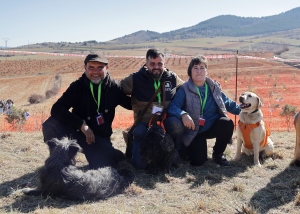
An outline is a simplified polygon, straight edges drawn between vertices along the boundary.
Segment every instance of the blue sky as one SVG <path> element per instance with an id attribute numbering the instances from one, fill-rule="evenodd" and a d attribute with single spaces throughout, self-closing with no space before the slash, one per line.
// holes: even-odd
<path id="1" fill-rule="evenodd" d="M 39 0 L 0 0 L 0 46 L 5 46 L 5 39 L 8 47 L 13 47 L 35 43 L 48 42 L 81 42 L 91 40 L 102 42 L 106 41 L 142 30 L 148 30 L 155 31 L 160 33 L 191 26 L 219 15 L 235 15 L 245 17 L 260 17 L 274 15 L 287 11 L 300 6 L 299 0 L 220 0 L 185 0 L 181 1 L 175 0 L 156 0 L 154 1 L 146 0 Z"/>

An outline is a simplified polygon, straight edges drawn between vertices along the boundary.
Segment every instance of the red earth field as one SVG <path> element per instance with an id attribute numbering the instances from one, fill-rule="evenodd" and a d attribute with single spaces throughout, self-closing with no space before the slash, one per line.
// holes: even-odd
<path id="1" fill-rule="evenodd" d="M 12 99 L 16 107 L 28 110 L 31 115 L 23 127 L 13 127 L 5 121 L 5 115 L 0 115 L 0 132 L 7 131 L 36 131 L 41 130 L 41 124 L 49 115 L 50 109 L 52 105 L 66 89 L 72 81 L 76 80 L 83 72 L 83 58 L 79 57 L 52 59 L 39 60 L 35 59 L 19 60 L 4 60 L 0 61 L 0 99 Z M 251 91 L 260 96 L 264 104 L 262 108 L 266 125 L 273 131 L 286 131 L 288 128 L 284 117 L 279 116 L 285 103 L 293 106 L 297 106 L 299 111 L 300 101 L 300 69 L 272 60 L 267 59 L 272 57 L 270 54 L 255 54 L 256 57 L 265 57 L 266 59 L 246 59 L 242 58 L 214 59 L 209 59 L 208 73 L 210 77 L 220 82 L 224 91 L 231 99 L 235 100 L 243 91 Z M 109 57 L 109 69 L 111 76 L 115 79 L 120 80 L 129 74 L 138 70 L 144 63 L 146 59 L 138 57 Z M 45 95 L 46 91 L 52 88 L 56 74 L 60 74 L 62 82 L 59 94 L 39 104 L 29 104 L 28 99 L 32 94 Z M 188 79 L 187 72 L 187 68 L 191 58 L 187 57 L 177 58 L 166 58 L 167 68 L 175 72 L 184 80 Z M 133 113 L 118 106 L 113 128 L 125 128 L 130 126 L 133 122 Z M 238 121 L 238 117 L 231 116 L 234 121 Z M 236 74 L 237 76 L 237 97 L 236 94 Z"/>

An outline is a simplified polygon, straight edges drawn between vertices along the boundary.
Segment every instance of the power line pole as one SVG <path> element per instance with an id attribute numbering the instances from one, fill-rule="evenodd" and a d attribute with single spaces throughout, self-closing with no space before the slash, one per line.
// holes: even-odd
<path id="1" fill-rule="evenodd" d="M 10 39 L 7 38 L 2 39 L 5 41 L 5 46 L 7 51 L 7 41 Z M 7 53 L 6 55 L 6 61 L 7 59 Z"/>

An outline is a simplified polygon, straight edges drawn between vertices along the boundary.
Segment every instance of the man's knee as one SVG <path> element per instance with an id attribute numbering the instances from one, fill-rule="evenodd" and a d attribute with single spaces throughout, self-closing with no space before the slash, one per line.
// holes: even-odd
<path id="1" fill-rule="evenodd" d="M 220 124 L 219 125 L 223 128 L 227 130 L 233 130 L 234 128 L 234 124 L 233 122 L 230 118 L 224 117 L 219 120 L 220 122 Z"/>
<path id="2" fill-rule="evenodd" d="M 147 131 L 147 125 L 143 123 L 139 123 L 134 129 L 133 131 L 133 135 L 135 139 L 140 140 L 146 135 Z"/>
<path id="3" fill-rule="evenodd" d="M 227 123 L 228 131 L 232 134 L 233 134 L 234 126 L 234 124 L 232 120 L 230 119 Z"/>
<path id="4" fill-rule="evenodd" d="M 178 134 L 182 134 L 184 130 L 184 127 L 182 122 L 179 118 L 175 117 L 168 117 L 164 122 L 165 127 L 167 132 L 171 134 L 171 135 Z"/>

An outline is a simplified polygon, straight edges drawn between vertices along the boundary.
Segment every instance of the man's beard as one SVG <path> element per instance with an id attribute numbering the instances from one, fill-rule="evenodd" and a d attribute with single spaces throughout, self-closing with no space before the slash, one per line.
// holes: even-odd
<path id="1" fill-rule="evenodd" d="M 149 72 L 152 77 L 152 78 L 157 79 L 159 79 L 160 78 L 163 71 L 162 69 L 153 69 Z M 155 71 L 160 71 L 157 73 L 158 72 L 154 73 L 153 72 Z"/>
<path id="2" fill-rule="evenodd" d="M 100 79 L 96 79 L 98 80 L 90 80 L 91 82 L 95 84 L 99 84 L 102 80 Z"/>

